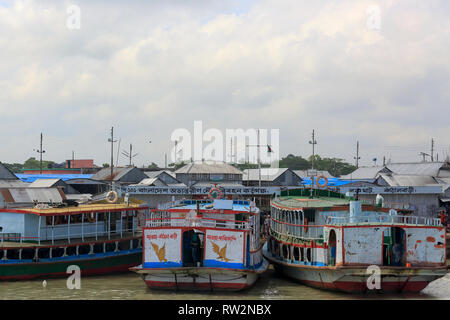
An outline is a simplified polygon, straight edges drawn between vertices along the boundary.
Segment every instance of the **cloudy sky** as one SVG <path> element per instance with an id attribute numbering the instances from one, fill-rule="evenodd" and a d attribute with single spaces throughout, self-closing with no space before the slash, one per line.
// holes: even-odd
<path id="1" fill-rule="evenodd" d="M 395 162 L 420 160 L 419 151 L 430 153 L 432 137 L 440 160 L 450 151 L 450 2 L 446 0 L 325 1 L 275 0 L 177 0 L 155 1 L 134 0 L 124 1 L 90 0 L 69 1 L 59 0 L 0 0 L 0 162 L 22 162 L 36 154 L 40 132 L 44 135 L 45 159 L 61 162 L 72 157 L 73 150 L 76 158 L 93 158 L 98 166 L 110 160 L 110 145 L 107 141 L 112 125 L 123 150 L 133 143 L 134 163 L 139 166 L 153 162 L 164 165 L 164 153 L 169 153 L 172 146 L 171 133 L 179 127 L 193 132 L 194 120 L 202 120 L 204 129 L 264 128 L 280 130 L 280 155 L 291 153 L 308 157 L 311 153 L 310 141 L 312 129 L 316 134 L 316 152 L 322 156 L 343 158 L 352 162 L 356 149 L 356 140 L 360 142 L 360 164 L 372 166 L 374 157 L 380 163 L 383 156 Z M 119 165 L 128 163 L 124 156 L 119 156 Z"/>

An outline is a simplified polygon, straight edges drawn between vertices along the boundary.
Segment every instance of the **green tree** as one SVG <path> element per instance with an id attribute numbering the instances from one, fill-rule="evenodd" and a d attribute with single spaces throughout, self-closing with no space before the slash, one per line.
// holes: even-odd
<path id="1" fill-rule="evenodd" d="M 108 168 L 111 166 L 107 163 L 103 163 L 102 166 L 104 168 Z"/>
<path id="2" fill-rule="evenodd" d="M 24 162 L 23 167 L 25 169 L 35 169 L 40 168 L 40 161 L 35 159 L 34 157 L 30 157 L 29 159 Z M 43 159 L 42 164 L 42 168 L 45 169 L 43 168 L 47 169 L 50 163 L 51 164 L 55 164 L 55 162 L 53 161 L 44 161 Z"/>
<path id="3" fill-rule="evenodd" d="M 154 170 L 158 170 L 159 168 L 157 164 L 153 162 L 146 168 Z"/>

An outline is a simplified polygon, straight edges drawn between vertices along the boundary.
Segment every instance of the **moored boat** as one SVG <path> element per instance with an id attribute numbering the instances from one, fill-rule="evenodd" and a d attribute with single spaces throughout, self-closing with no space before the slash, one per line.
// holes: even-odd
<path id="1" fill-rule="evenodd" d="M 268 267 L 268 263 L 262 256 L 262 244 L 260 240 L 260 211 L 251 201 L 243 200 L 227 200 L 215 199 L 210 201 L 206 200 L 184 200 L 168 204 L 152 211 L 143 230 L 143 238 L 144 248 L 142 265 L 130 269 L 142 276 L 144 281 L 150 288 L 161 289 L 190 290 L 227 290 L 236 291 L 252 286 L 258 278 Z"/>
<path id="2" fill-rule="evenodd" d="M 364 204 L 360 201 L 343 197 L 343 195 L 323 190 L 314 190 L 323 196 L 310 197 L 310 190 L 290 190 L 290 196 L 275 197 L 271 203 L 271 217 L 268 240 L 263 251 L 264 256 L 273 264 L 276 270 L 293 279 L 310 286 L 352 293 L 379 290 L 386 292 L 418 292 L 425 288 L 430 282 L 445 275 L 447 271 L 446 260 L 446 238 L 445 229 L 438 218 L 431 218 L 398 215 L 395 210 Z"/>
<path id="3" fill-rule="evenodd" d="M 142 250 L 141 229 L 139 225 L 139 217 L 144 216 L 148 208 L 141 204 L 91 204 L 67 207 L 51 207 L 47 205 L 39 205 L 32 208 L 0 208 L 0 280 L 16 280 L 31 279 L 41 277 L 67 277 L 69 266 L 78 266 L 82 276 L 89 275 L 109 274 L 116 272 L 126 272 L 131 267 L 140 264 L 142 257 Z"/>

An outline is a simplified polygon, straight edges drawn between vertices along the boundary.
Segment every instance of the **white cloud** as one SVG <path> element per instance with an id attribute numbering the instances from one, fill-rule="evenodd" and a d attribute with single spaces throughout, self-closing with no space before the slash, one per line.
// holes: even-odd
<path id="1" fill-rule="evenodd" d="M 392 160 L 420 160 L 416 152 L 408 151 L 410 145 L 427 147 L 433 136 L 441 150 L 450 148 L 449 103 L 450 64 L 448 57 L 450 39 L 449 4 L 445 1 L 377 1 L 381 14 L 381 30 L 369 30 L 366 25 L 367 9 L 374 1 L 251 1 L 243 5 L 238 2 L 170 1 L 163 4 L 136 0 L 125 3 L 102 1 L 18 1 L 0 8 L 0 111 L 2 122 L 0 137 L 5 152 L 0 158 L 4 162 L 25 161 L 33 139 L 38 143 L 39 133 L 43 131 L 49 160 L 62 161 L 71 156 L 71 152 L 94 159 L 97 164 L 109 161 L 109 146 L 106 141 L 112 124 L 122 142 L 121 149 L 130 142 L 139 154 L 135 159 L 138 166 L 153 161 L 164 164 L 164 153 L 171 149 L 170 132 L 181 127 L 193 130 L 193 120 L 203 120 L 205 128 L 280 128 L 281 154 L 293 153 L 308 156 L 310 152 L 309 140 L 312 129 L 316 129 L 318 154 L 345 158 L 352 162 L 356 141 L 361 141 L 362 163 L 371 164 L 371 159 L 393 151 L 385 146 L 398 145 Z M 74 3 L 81 8 L 81 30 L 66 29 L 66 7 Z"/>

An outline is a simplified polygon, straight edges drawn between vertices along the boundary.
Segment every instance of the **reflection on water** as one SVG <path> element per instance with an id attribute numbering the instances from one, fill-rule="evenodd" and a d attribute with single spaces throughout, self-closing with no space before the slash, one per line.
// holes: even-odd
<path id="1" fill-rule="evenodd" d="M 307 299 L 311 300 L 330 299 L 336 300 L 347 299 L 450 299 L 450 274 L 429 284 L 420 294 L 388 294 L 372 293 L 364 295 L 355 295 L 328 291 L 311 288 L 279 276 L 270 268 L 258 281 L 255 286 L 247 290 L 239 292 L 205 292 L 201 293 L 189 292 L 158 291 L 149 289 L 138 275 L 131 273 L 105 276 L 87 277 L 81 279 L 81 289 L 68 290 L 66 284 L 66 279 L 46 279 L 46 287 L 43 286 L 43 280 L 8 282 L 0 282 L 0 299 L 83 299 L 130 300 L 202 300 L 207 299 L 224 300 L 237 299 L 268 300 L 282 300 L 286 299 L 293 300 Z"/>

